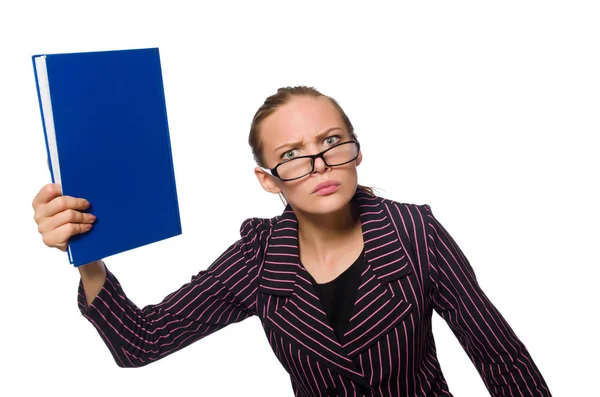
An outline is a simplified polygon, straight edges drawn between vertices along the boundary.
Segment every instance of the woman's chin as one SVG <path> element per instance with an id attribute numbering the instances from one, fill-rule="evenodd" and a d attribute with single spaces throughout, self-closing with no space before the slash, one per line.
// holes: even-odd
<path id="1" fill-rule="evenodd" d="M 322 214 L 334 213 L 342 209 L 347 206 L 351 199 L 351 197 L 345 197 L 348 195 L 340 194 L 336 193 L 322 196 L 316 195 L 311 195 L 310 211 L 311 213 Z"/>

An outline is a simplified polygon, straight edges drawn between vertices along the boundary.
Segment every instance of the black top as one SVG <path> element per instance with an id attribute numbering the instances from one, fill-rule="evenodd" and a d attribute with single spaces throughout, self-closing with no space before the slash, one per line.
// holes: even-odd
<path id="1" fill-rule="evenodd" d="M 353 264 L 333 280 L 319 285 L 309 273 L 309 275 L 318 296 L 336 334 L 339 341 L 343 343 L 343 336 L 346 332 L 348 323 L 352 313 L 354 303 L 358 289 L 361 275 L 364 264 L 363 260 L 364 249 Z"/>

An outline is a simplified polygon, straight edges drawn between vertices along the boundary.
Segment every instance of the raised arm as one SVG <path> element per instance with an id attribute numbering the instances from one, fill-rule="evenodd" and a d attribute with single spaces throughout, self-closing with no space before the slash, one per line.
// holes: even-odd
<path id="1" fill-rule="evenodd" d="M 480 374 L 490 394 L 495 397 L 514 396 L 524 397 L 535 396 L 547 397 L 551 395 L 546 383 L 525 346 L 515 334 L 505 319 L 487 297 L 478 284 L 475 274 L 467 258 L 447 231 L 434 216 L 429 205 L 424 204 L 428 238 L 429 274 L 433 289 L 433 299 L 434 309 L 448 324 Z"/>
<path id="2" fill-rule="evenodd" d="M 78 305 L 82 315 L 92 323 L 109 349 L 119 367 L 140 367 L 160 359 L 232 323 L 241 321 L 255 314 L 255 305 L 258 269 L 263 256 L 263 242 L 269 231 L 269 219 L 249 218 L 240 227 L 241 238 L 233 244 L 205 270 L 192 277 L 191 281 L 167 296 L 160 303 L 138 308 L 126 295 L 116 277 L 106 268 L 106 279 L 102 287 L 89 305 L 87 300 L 82 281 L 80 279 L 78 294 Z"/>

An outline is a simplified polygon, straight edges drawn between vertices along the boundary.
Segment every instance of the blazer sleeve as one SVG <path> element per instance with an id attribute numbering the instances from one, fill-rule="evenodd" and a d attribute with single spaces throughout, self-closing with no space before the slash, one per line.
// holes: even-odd
<path id="1" fill-rule="evenodd" d="M 447 231 L 434 216 L 429 205 L 424 204 L 426 219 L 428 255 L 429 259 L 429 275 L 432 287 L 432 300 L 434 309 L 447 323 L 475 366 L 492 397 L 511 396 L 551 396 L 548 386 L 525 346 L 518 338 L 502 315 L 481 289 L 473 269 L 462 251 Z"/>
<path id="2" fill-rule="evenodd" d="M 79 284 L 77 302 L 82 315 L 93 324 L 119 367 L 140 367 L 165 357 L 230 324 L 241 321 L 255 314 L 255 306 L 258 277 L 258 269 L 263 257 L 263 242 L 268 233 L 268 219 L 247 218 L 240 227 L 241 238 L 233 244 L 205 270 L 192 277 L 190 281 L 164 298 L 160 303 L 139 308 L 127 297 L 115 275 L 107 270 L 107 277 L 102 289 L 91 303 L 87 304 L 81 278 Z"/>

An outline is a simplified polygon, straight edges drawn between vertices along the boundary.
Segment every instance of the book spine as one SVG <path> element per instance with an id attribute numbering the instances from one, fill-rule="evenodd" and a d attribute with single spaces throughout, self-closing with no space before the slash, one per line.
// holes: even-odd
<path id="1" fill-rule="evenodd" d="M 43 130 L 44 134 L 45 144 L 47 155 L 47 161 L 52 183 L 56 183 L 54 176 L 54 173 L 52 168 L 50 151 L 48 139 L 48 134 L 46 128 L 46 120 L 44 114 L 41 95 L 40 88 L 40 81 L 38 69 L 37 60 L 40 56 L 32 56 L 32 60 L 34 72 L 38 102 L 39 106 L 42 123 Z"/>
<path id="2" fill-rule="evenodd" d="M 174 168 L 172 152 L 172 148 L 170 142 L 170 134 L 168 124 L 168 119 L 167 115 L 166 102 L 164 90 L 164 85 L 162 77 L 162 69 L 161 67 L 159 50 L 160 49 L 156 48 L 156 56 L 158 76 L 160 86 L 162 105 L 164 116 L 166 136 L 166 143 L 169 156 L 170 167 L 173 193 L 173 198 L 175 205 L 175 210 L 177 217 L 177 221 L 179 228 L 180 235 L 182 232 L 181 228 L 180 213 L 179 209 Z"/>
<path id="3" fill-rule="evenodd" d="M 48 165 L 52 182 L 60 184 L 62 195 L 62 187 L 60 175 L 60 169 L 58 155 L 58 150 L 54 127 L 49 82 L 46 61 L 46 56 L 42 55 L 34 55 L 32 58 L 38 101 L 44 134 Z M 69 245 L 67 250 L 70 264 L 73 264 L 73 259 Z"/>

